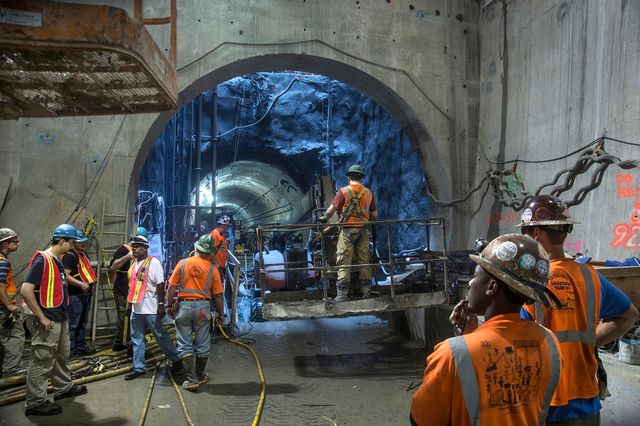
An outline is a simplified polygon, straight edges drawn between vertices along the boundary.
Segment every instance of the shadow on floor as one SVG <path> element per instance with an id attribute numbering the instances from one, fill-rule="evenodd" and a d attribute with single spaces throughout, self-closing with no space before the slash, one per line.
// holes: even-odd
<path id="1" fill-rule="evenodd" d="M 199 391 L 216 395 L 237 396 L 251 396 L 260 395 L 261 388 L 261 384 L 257 382 L 247 382 L 245 383 L 218 383 L 212 384 L 210 383 L 200 386 Z M 280 383 L 282 384 L 269 384 L 268 382 L 266 390 L 267 394 L 271 395 L 282 394 L 291 394 L 298 393 L 301 389 L 296 385 Z"/>
<path id="2" fill-rule="evenodd" d="M 25 421 L 32 424 L 43 425 L 88 425 L 86 424 L 105 426 L 117 426 L 130 424 L 130 420 L 125 417 L 116 417 L 98 420 L 94 420 L 95 415 L 91 413 L 90 408 L 85 404 L 73 401 L 58 401 L 62 405 L 63 411 L 61 414 L 53 416 L 33 416 L 25 417 Z"/>
<path id="3" fill-rule="evenodd" d="M 374 376 L 378 377 L 391 376 L 400 376 L 413 377 L 420 376 L 424 370 L 425 364 L 425 348 L 410 348 L 405 345 L 406 340 L 397 336 L 385 336 L 368 341 L 365 345 L 374 347 L 372 352 L 329 355 L 321 354 L 310 356 L 298 356 L 294 358 L 295 369 L 298 376 L 309 378 L 340 378 Z"/>

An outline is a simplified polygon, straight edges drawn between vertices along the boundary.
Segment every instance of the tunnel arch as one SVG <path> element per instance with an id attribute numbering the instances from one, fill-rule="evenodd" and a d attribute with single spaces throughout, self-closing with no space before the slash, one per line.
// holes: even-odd
<path id="1" fill-rule="evenodd" d="M 283 170 L 269 163 L 250 160 L 242 160 L 219 168 L 218 173 L 219 182 L 216 186 L 217 207 L 221 207 L 236 219 L 240 219 L 244 223 L 257 224 L 259 219 L 266 216 L 272 221 L 282 221 L 291 217 L 290 212 L 297 218 L 304 212 L 299 210 L 300 204 L 296 202 L 304 193 L 294 180 L 289 178 Z M 209 205 L 212 200 L 210 188 L 211 172 L 202 177 L 200 185 L 196 184 L 190 196 L 191 202 L 195 202 L 195 189 L 200 190 L 200 199 L 203 205 Z M 201 186 L 203 182 L 207 184 L 206 189 Z M 273 205 L 278 207 L 269 210 Z"/>
<path id="2" fill-rule="evenodd" d="M 237 76 L 258 72 L 271 72 L 293 70 L 323 75 L 340 81 L 360 90 L 378 104 L 395 120 L 411 142 L 427 177 L 431 193 L 441 199 L 451 199 L 450 173 L 444 166 L 444 162 L 436 145 L 427 128 L 416 114 L 411 106 L 395 91 L 391 87 L 369 73 L 346 63 L 324 57 L 295 53 L 278 53 L 253 56 L 228 63 L 202 75 L 182 90 L 179 95 L 178 105 L 176 109 L 159 114 L 150 127 L 142 143 L 135 161 L 128 189 L 129 199 L 134 199 L 143 166 L 155 142 L 176 112 L 198 95 L 215 86 Z M 451 211 L 439 209 L 434 205 L 434 214 L 451 218 Z"/>

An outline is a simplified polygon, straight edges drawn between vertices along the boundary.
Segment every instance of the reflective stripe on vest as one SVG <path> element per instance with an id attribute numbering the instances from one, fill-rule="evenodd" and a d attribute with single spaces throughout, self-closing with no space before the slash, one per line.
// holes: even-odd
<path id="1" fill-rule="evenodd" d="M 13 278 L 13 273 L 12 269 L 8 260 L 4 255 L 0 254 L 0 261 L 5 261 L 9 265 L 8 268 L 7 277 L 5 285 L 5 290 L 7 294 L 8 298 L 11 303 L 15 303 L 15 297 L 17 293 L 15 282 Z M 1 302 L 0 306 L 4 306 Z"/>
<path id="2" fill-rule="evenodd" d="M 546 341 L 550 351 L 551 368 L 551 372 L 548 385 L 544 397 L 542 404 L 542 409 L 538 424 L 541 426 L 545 424 L 549 409 L 549 405 L 553 396 L 559 380 L 560 374 L 560 370 L 559 349 L 556 345 L 551 332 L 534 321 L 533 323 L 541 329 L 545 336 Z"/>
<path id="3" fill-rule="evenodd" d="M 78 273 L 74 277 L 78 278 L 85 283 L 91 283 L 96 281 L 96 275 L 93 269 L 90 264 L 89 258 L 85 253 L 81 252 L 75 252 L 78 256 Z"/>
<path id="4" fill-rule="evenodd" d="M 448 339 L 448 340 L 455 364 L 460 385 L 471 425 L 476 426 L 480 426 L 480 402 L 479 397 L 480 391 L 471 355 L 463 335 Z M 551 364 L 551 372 L 542 404 L 542 410 L 539 419 L 539 425 L 544 425 L 548 414 L 549 404 L 557 386 L 560 374 L 560 368 L 559 351 L 550 332 L 546 329 L 538 324 L 536 324 L 544 334 L 549 349 L 549 353 Z"/>
<path id="5" fill-rule="evenodd" d="M 178 293 L 193 294 L 197 294 L 202 295 L 209 299 L 211 298 L 211 294 L 208 290 L 190 289 L 184 288 L 185 280 L 186 258 L 182 262 L 180 270 L 180 281 L 182 285 Z M 215 265 L 211 264 L 208 273 L 205 283 L 207 288 L 211 288 L 213 277 L 213 273 Z"/>
<path id="6" fill-rule="evenodd" d="M 480 426 L 480 413 L 479 388 L 472 361 L 471 356 L 463 336 L 457 336 L 448 340 L 454 359 L 459 381 L 470 421 L 471 426 Z"/>
<path id="7" fill-rule="evenodd" d="M 46 309 L 59 307 L 65 299 L 64 287 L 66 283 L 64 273 L 63 275 L 59 269 L 58 264 L 50 254 L 44 251 L 35 253 L 30 262 L 29 267 L 38 255 L 42 255 L 44 263 L 42 279 L 41 280 L 39 292 L 40 293 L 39 297 L 40 305 Z M 68 304 L 68 294 L 66 300 Z"/>
<path id="8" fill-rule="evenodd" d="M 578 342 L 590 345 L 595 343 L 596 301 L 595 287 L 592 276 L 587 266 L 583 264 L 578 264 L 585 286 L 586 309 L 585 312 L 586 328 L 584 332 L 577 330 L 559 330 L 554 332 L 560 343 L 571 342 Z M 535 313 L 537 322 L 546 326 L 545 319 L 544 309 L 540 303 L 536 301 L 535 306 Z"/>
<path id="9" fill-rule="evenodd" d="M 143 298 L 146 291 L 146 286 L 148 279 L 150 262 L 154 257 L 149 256 L 143 260 L 141 265 L 138 269 L 135 274 L 133 272 L 135 267 L 139 261 L 132 262 L 132 263 L 128 272 L 129 284 L 129 293 L 127 299 L 129 303 L 139 303 Z"/>

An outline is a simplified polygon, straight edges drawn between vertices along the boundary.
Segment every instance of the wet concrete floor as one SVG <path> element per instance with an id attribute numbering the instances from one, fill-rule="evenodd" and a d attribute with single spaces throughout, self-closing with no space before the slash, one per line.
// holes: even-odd
<path id="1" fill-rule="evenodd" d="M 254 323 L 252 329 L 243 323 L 244 338 L 257 351 L 267 379 L 267 395 L 260 425 L 329 425 L 407 425 L 412 393 L 409 389 L 421 381 L 427 350 L 393 332 L 385 321 L 373 316 L 346 318 Z M 212 379 L 195 393 L 181 391 L 195 425 L 249 425 L 253 420 L 260 394 L 260 382 L 253 358 L 245 349 L 215 337 L 207 370 Z M 23 402 L 0 407 L 0 425 L 72 425 L 81 424 L 104 425 L 133 425 L 138 423 L 152 374 L 126 383 L 121 376 L 89 384 L 89 393 L 71 400 L 62 400 L 63 414 L 51 417 L 25 418 Z M 602 357 L 609 372 L 612 397 L 604 402 L 602 424 L 614 426 L 635 425 L 640 416 L 640 367 L 620 363 L 615 356 L 606 354 Z M 186 424 L 176 395 L 167 378 L 161 375 L 156 383 L 146 421 L 147 425 L 175 425 Z"/>
<path id="2" fill-rule="evenodd" d="M 407 425 L 412 393 L 406 389 L 421 380 L 426 350 L 394 333 L 383 320 L 372 316 L 346 318 L 253 323 L 253 330 L 243 324 L 247 334 L 242 337 L 250 340 L 261 361 L 267 381 L 267 395 L 260 425 Z M 260 382 L 253 357 L 246 349 L 215 337 L 207 370 L 212 380 L 194 393 L 182 391 L 191 416 L 196 425 L 249 425 L 253 420 L 260 394 Z M 148 375 L 126 383 L 121 376 L 89 384 L 89 393 L 71 400 L 60 400 L 64 413 L 53 417 L 25 418 L 23 402 L 0 407 L 0 424 L 13 425 L 48 424 L 62 425 L 77 424 L 110 425 L 137 424 L 152 375 Z M 186 423 L 175 392 L 165 377 L 160 377 L 155 386 L 146 425 L 177 425 Z"/>

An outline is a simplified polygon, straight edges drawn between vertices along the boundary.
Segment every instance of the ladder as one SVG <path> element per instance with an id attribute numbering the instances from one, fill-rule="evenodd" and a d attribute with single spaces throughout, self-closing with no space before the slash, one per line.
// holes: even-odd
<path id="1" fill-rule="evenodd" d="M 91 340 L 93 347 L 98 339 L 97 332 L 103 330 L 112 330 L 114 333 L 117 325 L 117 316 L 114 298 L 112 293 L 113 289 L 113 284 L 110 279 L 109 263 L 115 251 L 126 241 L 127 231 L 129 224 L 129 216 L 125 214 L 106 213 L 106 200 L 103 200 L 101 217 L 98 232 L 100 236 L 98 247 L 97 287 L 92 302 Z M 98 311 L 105 311 L 106 321 L 99 325 L 98 322 L 102 321 L 102 317 L 98 320 Z M 125 212 L 128 212 L 128 200 L 125 206 Z"/>

